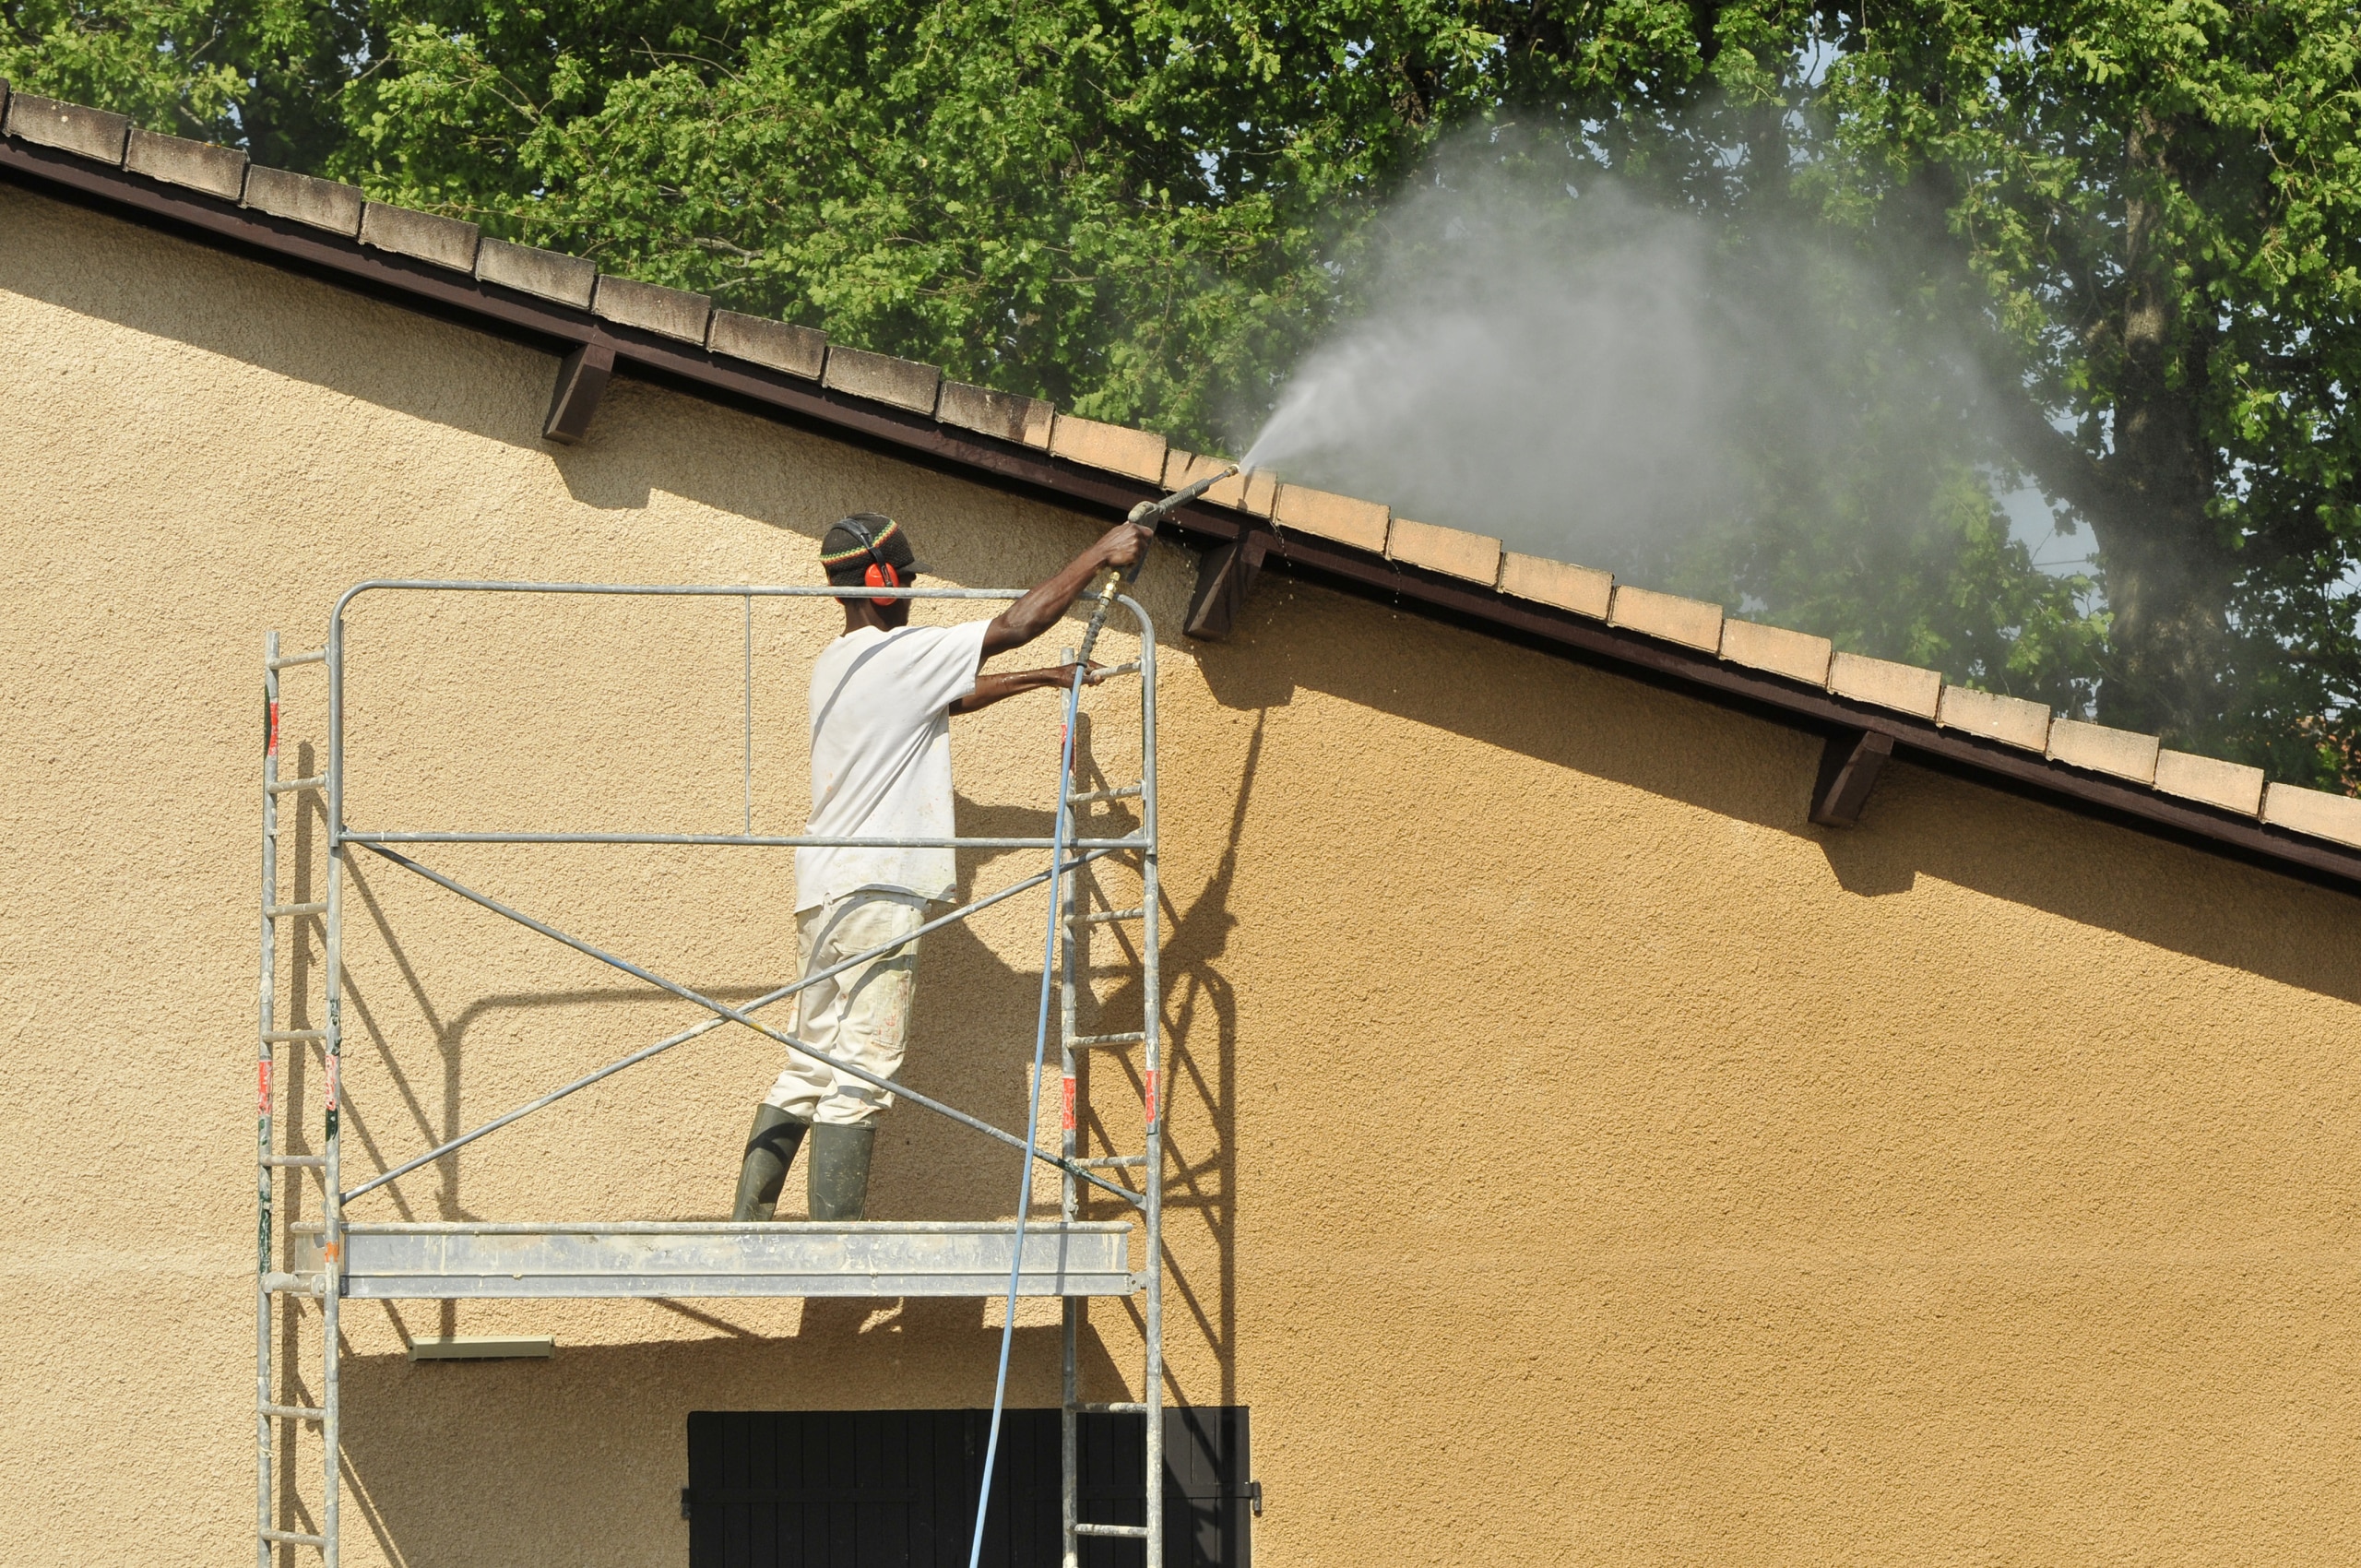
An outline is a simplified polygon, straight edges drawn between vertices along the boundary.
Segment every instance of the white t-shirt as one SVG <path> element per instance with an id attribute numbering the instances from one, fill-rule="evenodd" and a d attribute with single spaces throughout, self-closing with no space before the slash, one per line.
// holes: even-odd
<path id="1" fill-rule="evenodd" d="M 813 811 L 807 833 L 815 837 L 949 838 L 955 831 L 947 708 L 975 690 L 989 620 L 947 627 L 860 628 L 841 636 L 822 652 L 813 667 L 811 694 Z M 955 851 L 950 849 L 803 847 L 796 851 L 798 913 L 864 887 L 900 889 L 931 900 L 950 897 L 955 885 Z"/>

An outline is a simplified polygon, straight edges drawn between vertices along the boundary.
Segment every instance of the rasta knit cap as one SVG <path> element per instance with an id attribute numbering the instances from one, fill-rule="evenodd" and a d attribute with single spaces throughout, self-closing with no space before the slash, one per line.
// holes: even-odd
<path id="1" fill-rule="evenodd" d="M 905 584 L 929 568 L 917 558 L 907 533 L 896 521 L 877 513 L 858 513 L 846 517 L 829 529 L 821 544 L 820 560 L 829 582 L 839 587 L 861 585 L 871 565 L 879 561 L 893 566 Z"/>

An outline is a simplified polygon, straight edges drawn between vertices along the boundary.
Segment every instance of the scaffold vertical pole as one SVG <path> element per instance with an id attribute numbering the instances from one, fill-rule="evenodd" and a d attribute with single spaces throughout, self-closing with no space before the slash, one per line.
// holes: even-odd
<path id="1" fill-rule="evenodd" d="M 270 1568 L 273 1445 L 271 1406 L 273 1298 L 267 1277 L 271 1274 L 274 1211 L 273 1123 L 275 1001 L 278 816 L 277 795 L 279 719 L 279 633 L 266 634 L 264 682 L 266 741 L 263 763 L 257 1053 L 257 1136 L 256 1407 L 255 1410 L 257 1568 Z"/>
<path id="2" fill-rule="evenodd" d="M 1162 1089 L 1157 792 L 1154 638 L 1144 632 L 1139 653 L 1141 690 L 1142 929 L 1144 1111 L 1145 1164 L 1141 1172 L 1145 1257 L 1144 1406 L 1145 1429 L 1145 1568 L 1164 1568 L 1163 1480 L 1164 1470 L 1162 1313 L 1164 1259 L 1161 1232 L 1164 1178 L 1163 1140 L 1165 1100 Z"/>
<path id="3" fill-rule="evenodd" d="M 1061 1345 L 1061 1478 L 1062 1561 L 1064 1568 L 1079 1568 L 1078 1428 L 1079 1415 L 1078 1343 L 1084 1299 L 1068 1295 L 1062 1300 Z M 1076 1031 L 1076 948 L 1083 909 L 1085 868 L 1078 867 L 1065 885 L 1065 905 L 1059 922 L 1061 969 L 1061 1154 L 1069 1163 L 1078 1156 L 1079 1146 L 1074 1038 Z M 1061 1172 L 1061 1220 L 1071 1225 L 1078 1217 L 1079 1185 L 1069 1169 Z M 1084 752 L 1076 745 L 1072 765 L 1079 770 Z"/>
<path id="4" fill-rule="evenodd" d="M 343 1225 L 340 1172 L 340 1134 L 342 886 L 345 851 L 340 837 L 343 827 L 344 631 L 340 618 L 332 624 L 327 647 L 328 720 L 326 802 L 327 852 L 324 950 L 325 1033 L 323 1040 L 325 1076 L 322 1313 L 322 1408 L 324 1490 L 321 1530 L 325 1568 L 338 1568 L 339 1553 L 340 1424 L 339 1305 L 343 1289 Z"/>

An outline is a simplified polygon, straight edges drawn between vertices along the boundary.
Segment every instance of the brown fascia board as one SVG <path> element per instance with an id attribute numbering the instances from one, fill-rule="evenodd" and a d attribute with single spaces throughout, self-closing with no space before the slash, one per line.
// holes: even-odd
<path id="1" fill-rule="evenodd" d="M 208 243 L 562 355 L 588 343 L 611 349 L 617 368 L 861 445 L 1117 519 L 1157 488 L 845 393 L 473 278 L 41 146 L 0 138 L 0 178 L 184 237 Z M 2298 835 L 1890 710 L 1850 702 L 1822 689 L 1722 661 L 1717 657 L 1295 530 L 1275 529 L 1263 518 L 1199 502 L 1180 509 L 1166 524 L 1196 546 L 1230 542 L 1252 529 L 1267 534 L 1264 566 L 1826 736 L 1873 731 L 1888 736 L 1903 759 L 2344 891 L 2361 893 L 2361 850 Z"/>

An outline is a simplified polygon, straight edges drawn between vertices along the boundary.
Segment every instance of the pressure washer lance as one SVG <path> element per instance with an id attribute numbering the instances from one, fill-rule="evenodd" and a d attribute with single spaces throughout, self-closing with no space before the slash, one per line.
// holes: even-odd
<path id="1" fill-rule="evenodd" d="M 1172 511 L 1204 493 L 1216 484 L 1240 472 L 1239 465 L 1232 464 L 1156 502 L 1143 502 L 1133 509 L 1126 521 L 1145 526 L 1153 532 Z M 1144 551 L 1141 559 L 1121 574 L 1110 571 L 1095 606 L 1075 661 L 1087 670 L 1095 645 L 1119 590 L 1137 579 L 1146 558 Z"/>

